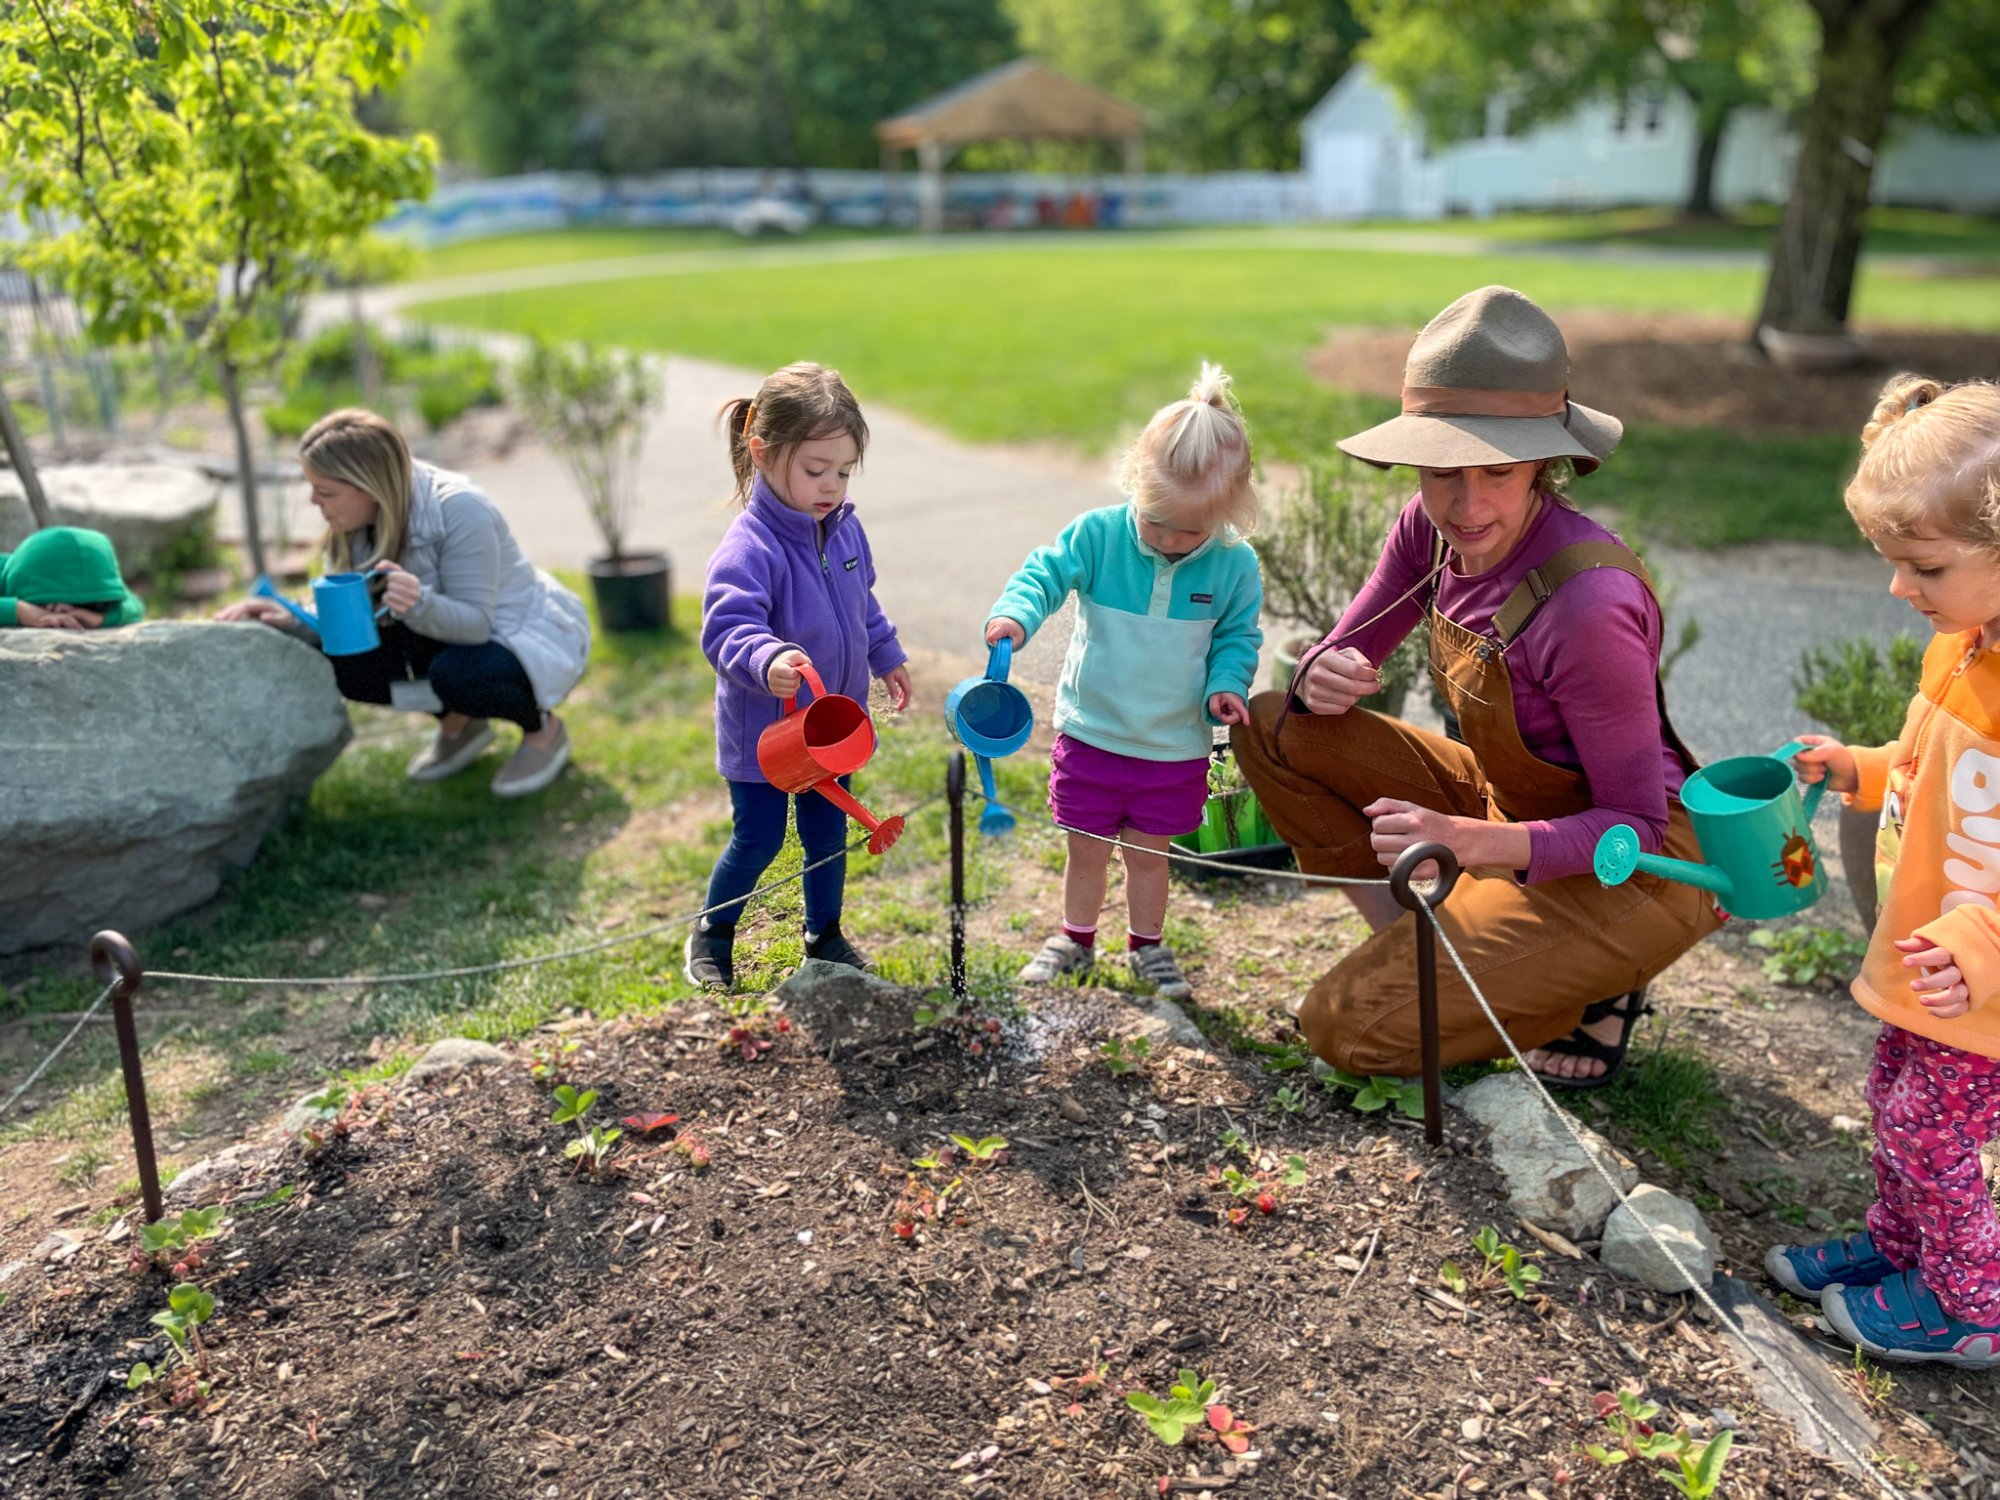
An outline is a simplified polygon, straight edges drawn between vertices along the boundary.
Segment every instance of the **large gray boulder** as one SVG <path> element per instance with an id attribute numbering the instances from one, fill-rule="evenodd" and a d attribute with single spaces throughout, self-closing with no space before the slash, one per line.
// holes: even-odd
<path id="1" fill-rule="evenodd" d="M 102 633 L 0 629 L 0 955 L 84 940 L 103 926 L 133 931 L 197 905 L 216 893 L 225 870 L 249 863 L 267 829 L 337 757 L 351 733 L 328 663 L 318 652 L 262 624 L 156 622 Z"/>
<path id="2" fill-rule="evenodd" d="M 219 491 L 215 479 L 197 469 L 167 464 L 52 465 L 38 470 L 55 525 L 85 527 L 108 535 L 128 576 L 142 568 L 148 558 L 214 517 Z M 35 527 L 19 477 L 12 469 L 0 469 L 0 552 L 12 551 Z"/>
<path id="3" fill-rule="evenodd" d="M 1456 1104 L 1489 1130 L 1488 1151 L 1506 1183 L 1508 1203 L 1521 1216 L 1574 1239 L 1595 1237 L 1618 1204 L 1618 1191 L 1629 1192 L 1639 1181 L 1638 1168 L 1595 1132 L 1576 1126 L 1591 1153 L 1587 1156 L 1561 1118 L 1543 1101 L 1531 1081 L 1516 1071 L 1484 1077 L 1461 1092 Z M 1606 1171 L 1601 1174 L 1592 1163 L 1592 1156 Z M 1606 1173 L 1617 1185 L 1617 1191 L 1605 1178 Z"/>

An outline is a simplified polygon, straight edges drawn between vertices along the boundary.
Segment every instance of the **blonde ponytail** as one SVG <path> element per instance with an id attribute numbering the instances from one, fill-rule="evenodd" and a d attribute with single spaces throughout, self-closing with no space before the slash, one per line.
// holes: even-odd
<path id="1" fill-rule="evenodd" d="M 1260 510 L 1253 483 L 1249 433 L 1228 374 L 1221 366 L 1204 361 L 1187 397 L 1159 410 L 1121 460 L 1117 479 L 1142 518 L 1179 529 L 1220 531 L 1225 546 L 1255 531 Z"/>
<path id="2" fill-rule="evenodd" d="M 1908 373 L 1892 377 L 1885 385 L 1862 435 L 1863 457 L 1844 498 L 1860 530 L 1874 539 L 1942 536 L 2000 556 L 2000 385 L 1983 381 L 1952 384 Z"/>

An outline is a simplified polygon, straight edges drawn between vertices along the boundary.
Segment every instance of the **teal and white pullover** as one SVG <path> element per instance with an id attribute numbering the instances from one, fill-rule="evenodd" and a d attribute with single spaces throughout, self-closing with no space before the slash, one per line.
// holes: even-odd
<path id="1" fill-rule="evenodd" d="M 1218 692 L 1249 696 L 1261 641 L 1262 590 L 1257 558 L 1248 544 L 1225 545 L 1217 535 L 1175 563 L 1140 539 L 1133 507 L 1122 504 L 1086 512 L 1071 523 L 1053 544 L 1033 551 L 988 614 L 1018 621 L 1030 639 L 1073 591 L 1078 597 L 1078 615 L 1059 685 L 1054 728 L 1059 732 L 1104 750 L 1154 762 L 1205 758 L 1212 742 L 1206 700 Z"/>

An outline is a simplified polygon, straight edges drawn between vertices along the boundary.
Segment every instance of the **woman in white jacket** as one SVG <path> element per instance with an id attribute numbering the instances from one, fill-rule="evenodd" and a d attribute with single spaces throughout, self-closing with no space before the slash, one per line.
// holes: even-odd
<path id="1" fill-rule="evenodd" d="M 415 461 L 398 430 L 374 412 L 350 408 L 327 415 L 305 434 L 299 451 L 314 503 L 328 523 L 325 551 L 328 571 L 370 571 L 383 575 L 381 597 L 388 609 L 380 646 L 369 652 L 330 658 L 342 696 L 361 703 L 428 702 L 440 718 L 436 738 L 409 763 L 411 780 L 438 781 L 467 768 L 492 742 L 494 717 L 517 723 L 524 733 L 520 746 L 491 784 L 499 796 L 520 796 L 550 785 L 570 758 L 567 730 L 552 711 L 580 679 L 591 646 L 586 610 L 575 595 L 527 561 L 498 510 L 466 477 Z M 293 617 L 273 600 L 252 598 L 223 609 L 221 620 L 254 619 L 290 629 Z"/>

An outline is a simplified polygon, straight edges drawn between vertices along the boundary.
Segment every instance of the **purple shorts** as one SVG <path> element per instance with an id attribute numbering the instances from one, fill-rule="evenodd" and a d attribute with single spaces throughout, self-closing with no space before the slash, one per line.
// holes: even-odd
<path id="1" fill-rule="evenodd" d="M 1058 733 L 1053 744 L 1048 806 L 1058 824 L 1106 837 L 1115 837 L 1125 827 L 1154 836 L 1172 837 L 1192 831 L 1201 824 L 1207 792 L 1208 758 L 1163 762 L 1146 760 L 1111 752 Z"/>

